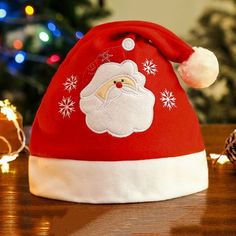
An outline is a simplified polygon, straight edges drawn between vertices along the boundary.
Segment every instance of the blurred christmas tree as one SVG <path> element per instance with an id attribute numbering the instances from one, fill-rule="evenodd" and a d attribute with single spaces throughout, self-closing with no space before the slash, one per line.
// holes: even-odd
<path id="1" fill-rule="evenodd" d="M 24 118 L 25 124 L 31 124 L 37 108 L 55 70 L 71 48 L 91 27 L 93 21 L 109 15 L 109 11 L 104 6 L 104 1 L 76 0 L 54 0 L 34 1 L 20 0 L 16 1 L 8 0 L 0 0 L 0 100 L 7 98 L 13 102 L 23 114 Z"/>
<path id="2" fill-rule="evenodd" d="M 207 9 L 200 18 L 198 24 L 195 29 L 192 29 L 190 41 L 192 45 L 198 45 L 212 50 L 216 55 L 219 61 L 220 67 L 220 74 L 216 82 L 211 87 L 201 90 L 197 90 L 189 89 L 188 91 L 192 101 L 198 112 L 201 123 L 236 123 L 236 45 L 236 0 L 225 0 L 223 1 L 219 1 L 219 7 Z"/>

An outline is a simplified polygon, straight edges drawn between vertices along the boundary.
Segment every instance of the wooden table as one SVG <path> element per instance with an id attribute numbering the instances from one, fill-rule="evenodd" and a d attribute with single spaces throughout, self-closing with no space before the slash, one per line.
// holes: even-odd
<path id="1" fill-rule="evenodd" d="M 15 161 L 10 164 L 10 173 L 0 173 L 0 235 L 3 236 L 33 235 L 31 236 L 44 235 L 109 236 L 117 235 L 122 236 L 128 235 L 137 236 L 176 235 L 210 235 L 214 236 L 223 235 L 236 235 L 236 168 L 230 163 L 222 165 L 210 166 L 209 170 L 210 178 L 210 185 L 208 190 L 193 195 L 166 201 L 149 203 L 129 204 L 100 205 L 78 204 L 41 198 L 31 195 L 28 190 L 27 155 L 23 154 Z M 212 126 L 202 126 L 203 134 L 208 152 L 221 152 L 223 148 L 225 139 L 236 127 L 236 125 L 210 125 Z"/>

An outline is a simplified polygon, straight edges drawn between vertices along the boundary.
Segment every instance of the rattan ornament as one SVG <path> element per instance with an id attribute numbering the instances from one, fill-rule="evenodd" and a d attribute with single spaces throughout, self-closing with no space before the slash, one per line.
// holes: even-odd
<path id="1" fill-rule="evenodd" d="M 236 128 L 229 136 L 226 140 L 225 142 L 225 146 L 224 150 L 221 154 L 221 155 L 215 158 L 214 158 L 214 154 L 211 154 L 210 157 L 215 159 L 213 163 L 214 164 L 216 164 L 218 161 L 220 164 L 221 160 L 221 159 L 225 159 L 221 161 L 224 162 L 226 162 L 228 157 L 228 160 L 232 163 L 234 163 L 236 160 Z"/>
<path id="2" fill-rule="evenodd" d="M 235 129 L 226 140 L 225 148 L 224 152 L 227 156 L 229 160 L 233 163 L 236 161 L 236 129 Z"/>

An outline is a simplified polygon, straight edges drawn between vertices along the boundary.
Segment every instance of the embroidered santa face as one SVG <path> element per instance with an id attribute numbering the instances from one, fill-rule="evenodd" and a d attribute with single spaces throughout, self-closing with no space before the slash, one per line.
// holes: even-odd
<path id="1" fill-rule="evenodd" d="M 155 97 L 151 91 L 144 87 L 146 79 L 144 75 L 138 71 L 136 63 L 130 60 L 126 60 L 121 63 L 110 62 L 100 65 L 91 81 L 80 93 L 80 107 L 82 111 L 86 116 L 86 124 L 94 133 L 103 133 L 107 132 L 113 136 L 118 137 L 125 137 L 130 135 L 134 132 L 143 132 L 149 128 L 153 119 L 153 108 L 155 101 Z"/>

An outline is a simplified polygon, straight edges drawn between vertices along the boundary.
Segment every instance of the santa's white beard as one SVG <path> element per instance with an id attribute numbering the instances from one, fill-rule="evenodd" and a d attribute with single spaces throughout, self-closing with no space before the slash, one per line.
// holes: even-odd
<path id="1" fill-rule="evenodd" d="M 127 87 L 123 87 L 122 89 L 118 89 L 114 87 L 109 93 L 106 101 L 102 101 L 94 94 L 88 97 L 81 98 L 80 103 L 81 110 L 86 114 L 86 122 L 88 127 L 93 131 L 97 133 L 102 133 L 107 132 L 113 136 L 120 137 L 124 137 L 128 136 L 134 132 L 141 132 L 147 130 L 150 126 L 152 122 L 153 118 L 153 109 L 155 98 L 152 92 L 144 88 L 134 89 Z"/>

